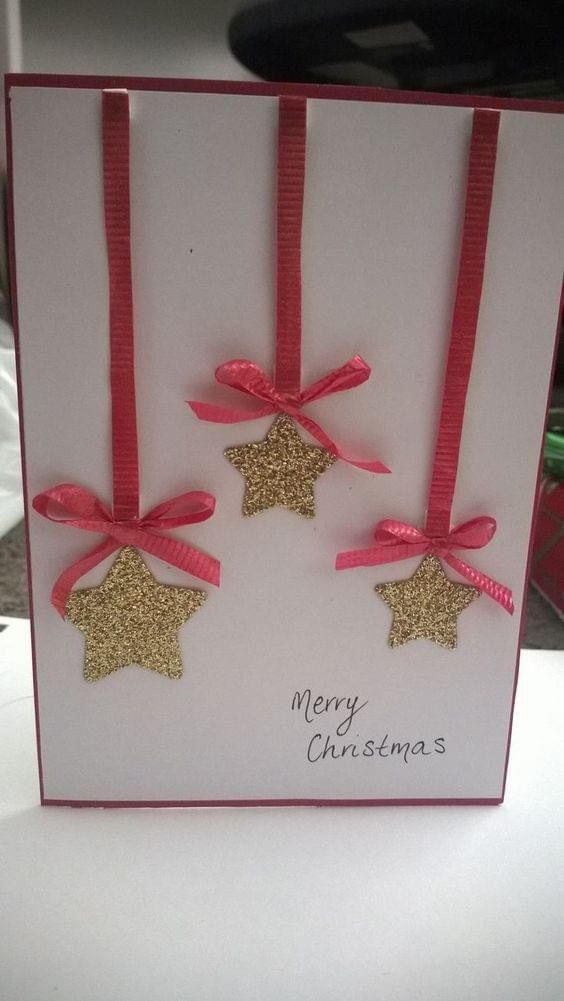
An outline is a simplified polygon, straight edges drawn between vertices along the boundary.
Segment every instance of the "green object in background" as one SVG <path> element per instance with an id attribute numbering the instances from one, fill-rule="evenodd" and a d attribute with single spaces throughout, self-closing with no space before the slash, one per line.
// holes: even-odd
<path id="1" fill-rule="evenodd" d="M 564 408 L 554 408 L 549 411 L 548 428 L 545 438 L 544 457 L 544 469 L 546 473 L 555 478 L 564 480 Z"/>

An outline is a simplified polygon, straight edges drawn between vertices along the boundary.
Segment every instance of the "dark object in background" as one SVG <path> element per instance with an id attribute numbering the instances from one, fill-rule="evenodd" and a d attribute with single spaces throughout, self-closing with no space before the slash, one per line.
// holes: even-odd
<path id="1" fill-rule="evenodd" d="M 232 18 L 228 37 L 234 55 L 249 69 L 265 80 L 301 82 L 338 83 L 393 88 L 519 97 L 564 98 L 564 6 L 560 0 L 401 0 L 275 0 L 246 7 Z"/>
<path id="2" fill-rule="evenodd" d="M 549 413 L 545 438 L 544 459 L 544 471 L 547 476 L 564 484 L 564 407 L 552 407 Z M 564 517 L 564 506 L 562 513 Z"/>
<path id="3" fill-rule="evenodd" d="M 548 479 L 543 482 L 531 564 L 531 583 L 564 621 L 564 483 Z"/>
<path id="4" fill-rule="evenodd" d="M 544 468 L 545 478 L 542 484 L 531 565 L 531 583 L 564 621 L 564 407 L 554 407 L 549 411 L 544 452 Z"/>

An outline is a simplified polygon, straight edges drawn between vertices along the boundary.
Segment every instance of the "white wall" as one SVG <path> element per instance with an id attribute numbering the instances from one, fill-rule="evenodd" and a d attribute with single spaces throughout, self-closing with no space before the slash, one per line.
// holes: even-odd
<path id="1" fill-rule="evenodd" d="M 228 79 L 248 79 L 253 77 L 231 55 L 227 42 L 227 26 L 233 14 L 241 4 L 238 0 L 21 0 L 23 31 L 24 69 L 28 71 L 42 72 L 209 77 Z"/>

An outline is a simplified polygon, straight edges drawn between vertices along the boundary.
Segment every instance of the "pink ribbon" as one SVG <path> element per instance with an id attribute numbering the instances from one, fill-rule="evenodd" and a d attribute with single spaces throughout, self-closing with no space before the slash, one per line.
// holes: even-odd
<path id="1" fill-rule="evenodd" d="M 358 468 L 375 473 L 390 473 L 389 468 L 379 461 L 355 460 L 345 456 L 335 443 L 316 422 L 302 412 L 302 407 L 324 397 L 356 387 L 364 383 L 370 376 L 370 367 L 358 354 L 341 367 L 332 371 L 302 391 L 287 392 L 277 388 L 260 367 L 253 362 L 245 359 L 234 359 L 218 367 L 215 372 L 215 378 L 219 382 L 267 404 L 257 410 L 242 410 L 191 400 L 187 403 L 199 419 L 210 422 L 232 424 L 256 419 L 278 413 L 284 413 L 291 417 L 319 442 L 327 451 Z"/>
<path id="2" fill-rule="evenodd" d="M 62 483 L 39 494 L 33 500 L 33 508 L 48 520 L 84 530 L 104 534 L 106 539 L 62 572 L 53 587 L 51 600 L 58 612 L 64 617 L 67 599 L 77 580 L 122 546 L 136 547 L 202 580 L 218 586 L 220 579 L 220 562 L 174 538 L 159 534 L 163 530 L 204 521 L 212 516 L 215 506 L 215 498 L 206 492 L 194 491 L 185 493 L 159 504 L 143 517 L 118 520 L 96 496 L 84 488 L 73 484 Z"/>
<path id="3" fill-rule="evenodd" d="M 468 170 L 466 200 L 457 285 L 437 441 L 434 455 L 425 530 L 391 519 L 380 521 L 375 530 L 376 547 L 339 553 L 336 559 L 337 570 L 384 564 L 431 553 L 439 557 L 479 590 L 487 594 L 512 615 L 514 610 L 512 591 L 453 555 L 453 549 L 480 549 L 489 543 L 496 531 L 496 522 L 492 517 L 482 516 L 452 528 L 450 519 L 457 475 L 465 407 L 475 345 L 481 298 L 496 159 L 500 112 L 479 109 L 474 111 Z"/>
<path id="4" fill-rule="evenodd" d="M 276 356 L 274 381 L 270 379 L 257 364 L 245 359 L 234 359 L 220 366 L 214 374 L 217 381 L 266 404 L 258 410 L 251 411 L 219 406 L 197 401 L 187 401 L 198 419 L 210 422 L 232 424 L 256 419 L 278 413 L 288 414 L 330 453 L 360 469 L 375 473 L 389 473 L 389 468 L 379 461 L 365 461 L 348 458 L 318 424 L 302 412 L 302 406 L 329 395 L 359 386 L 370 377 L 370 368 L 358 354 L 302 392 L 300 388 L 301 358 L 301 241 L 306 152 L 307 101 L 304 97 L 285 96 L 279 99 L 278 126 L 276 245 L 277 255 L 276 288 Z"/>
<path id="5" fill-rule="evenodd" d="M 446 536 L 429 536 L 419 529 L 401 521 L 390 519 L 382 520 L 377 524 L 374 535 L 377 546 L 369 548 L 338 553 L 335 566 L 339 570 L 363 566 L 375 566 L 412 558 L 420 555 L 433 554 L 440 558 L 478 589 L 485 593 L 512 615 L 514 610 L 512 591 L 452 554 L 452 549 L 481 549 L 490 542 L 496 532 L 496 520 L 488 516 L 480 516 L 454 527 Z"/>
<path id="6" fill-rule="evenodd" d="M 102 93 L 102 138 L 104 203 L 109 282 L 110 377 L 113 481 L 113 512 L 88 490 L 70 483 L 62 483 L 39 494 L 33 500 L 33 508 L 46 519 L 88 531 L 103 534 L 107 538 L 62 572 L 52 589 L 51 602 L 64 618 L 67 599 L 76 581 L 122 546 L 136 547 L 203 580 L 219 586 L 220 565 L 217 560 L 171 537 L 161 535 L 160 531 L 207 520 L 214 513 L 215 497 L 199 491 L 185 493 L 160 504 L 143 517 L 139 517 L 139 469 L 135 394 L 133 302 L 131 260 L 129 180 L 130 166 L 130 124 L 129 97 L 127 91 L 107 90 Z"/>

